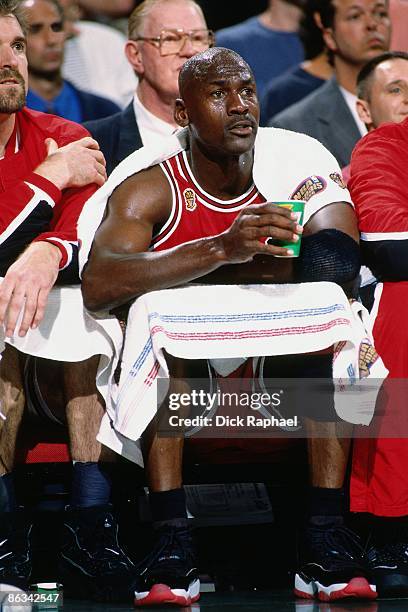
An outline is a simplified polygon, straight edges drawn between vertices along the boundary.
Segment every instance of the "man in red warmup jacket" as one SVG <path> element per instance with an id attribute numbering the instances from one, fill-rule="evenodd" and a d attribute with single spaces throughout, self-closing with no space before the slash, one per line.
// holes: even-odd
<path id="1" fill-rule="evenodd" d="M 408 201 L 406 183 L 408 164 L 408 118 L 401 123 L 382 125 L 361 140 L 353 153 L 349 186 L 358 216 L 364 262 L 373 272 L 379 281 L 376 291 L 372 315 L 374 324 L 373 331 L 376 347 L 389 371 L 390 380 L 387 386 L 387 404 L 379 422 L 376 439 L 355 439 L 351 487 L 351 510 L 374 514 L 374 546 L 370 561 L 379 596 L 408 595 L 408 456 L 406 395 L 404 379 L 408 378 L 408 342 L 405 311 L 408 298 Z M 406 85 L 402 81 L 394 83 L 394 88 L 405 91 L 405 100 L 408 100 Z"/>
<path id="2" fill-rule="evenodd" d="M 70 440 L 70 451 L 74 462 L 71 501 L 65 513 L 59 578 L 64 584 L 66 594 L 94 596 L 100 599 L 121 598 L 131 576 L 133 565 L 120 548 L 117 539 L 117 527 L 108 504 L 110 489 L 108 474 L 100 462 L 103 458 L 101 446 L 96 440 L 103 408 L 96 391 L 95 379 L 100 349 L 92 334 L 87 342 L 86 328 L 79 285 L 78 268 L 77 218 L 86 200 L 106 180 L 105 161 L 98 145 L 84 128 L 60 118 L 24 109 L 27 86 L 26 27 L 17 0 L 0 0 L 0 348 L 1 354 L 0 387 L 0 574 L 1 590 L 28 589 L 31 577 L 30 521 L 16 503 L 12 474 L 16 440 L 25 404 L 23 369 L 27 355 L 46 357 L 64 362 L 62 387 Z"/>

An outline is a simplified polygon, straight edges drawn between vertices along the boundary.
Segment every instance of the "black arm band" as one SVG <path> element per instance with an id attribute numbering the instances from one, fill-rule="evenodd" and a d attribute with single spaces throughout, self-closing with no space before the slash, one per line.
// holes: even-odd
<path id="1" fill-rule="evenodd" d="M 72 258 L 68 266 L 62 270 L 60 270 L 57 279 L 56 284 L 61 285 L 80 284 L 78 254 L 79 250 L 78 245 L 72 243 Z"/>
<path id="2" fill-rule="evenodd" d="M 408 280 L 408 240 L 385 240 L 383 241 L 362 241 L 361 246 L 363 261 L 372 271 L 379 281 L 403 281 Z"/>
<path id="3" fill-rule="evenodd" d="M 361 262 L 359 245 L 348 235 L 341 231 L 334 229 L 325 229 L 306 237 L 302 238 L 300 255 L 294 263 L 294 270 L 296 282 L 306 282 L 329 281 L 343 286 L 354 280 L 359 274 Z"/>

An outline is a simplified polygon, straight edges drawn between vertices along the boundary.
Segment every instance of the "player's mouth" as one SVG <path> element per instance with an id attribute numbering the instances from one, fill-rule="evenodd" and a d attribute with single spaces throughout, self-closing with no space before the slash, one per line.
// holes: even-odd
<path id="1" fill-rule="evenodd" d="M 251 135 L 254 130 L 254 125 L 252 121 L 247 120 L 243 120 L 232 124 L 228 127 L 228 131 L 240 136 L 244 136 Z"/>
<path id="2" fill-rule="evenodd" d="M 3 79 L 5 80 L 0 80 L 0 85 L 20 85 L 20 82 L 14 79 Z"/>

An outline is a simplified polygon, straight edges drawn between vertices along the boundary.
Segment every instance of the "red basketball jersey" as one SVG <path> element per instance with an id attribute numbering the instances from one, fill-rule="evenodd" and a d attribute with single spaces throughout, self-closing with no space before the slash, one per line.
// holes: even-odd
<path id="1" fill-rule="evenodd" d="M 258 204 L 267 201 L 253 184 L 245 194 L 231 200 L 221 200 L 205 192 L 198 184 L 192 173 L 187 160 L 186 152 L 183 151 L 160 164 L 163 171 L 169 182 L 172 193 L 172 211 L 167 221 L 153 238 L 150 248 L 152 250 L 163 250 L 194 240 L 219 234 L 225 231 L 230 227 L 240 210 L 251 204 Z"/>

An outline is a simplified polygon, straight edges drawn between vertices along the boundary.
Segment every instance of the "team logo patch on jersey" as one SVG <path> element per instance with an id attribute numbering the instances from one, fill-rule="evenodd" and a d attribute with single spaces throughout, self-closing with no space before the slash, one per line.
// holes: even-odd
<path id="1" fill-rule="evenodd" d="M 347 187 L 342 176 L 339 173 L 335 172 L 334 172 L 329 174 L 330 178 L 340 187 L 343 189 L 346 189 Z"/>
<path id="2" fill-rule="evenodd" d="M 196 199 L 196 195 L 194 191 L 190 188 L 188 188 L 184 190 L 183 195 L 185 201 L 185 205 L 187 210 L 191 211 L 195 210 L 197 206 Z"/>
<path id="3" fill-rule="evenodd" d="M 316 175 L 312 175 L 303 181 L 295 190 L 290 197 L 290 199 L 295 200 L 300 200 L 309 201 L 311 197 L 322 191 L 326 188 L 326 181 L 321 177 Z"/>
<path id="4" fill-rule="evenodd" d="M 369 376 L 370 370 L 378 358 L 378 354 L 372 344 L 368 339 L 364 339 L 360 344 L 359 357 L 359 363 L 360 377 L 364 378 Z"/>

